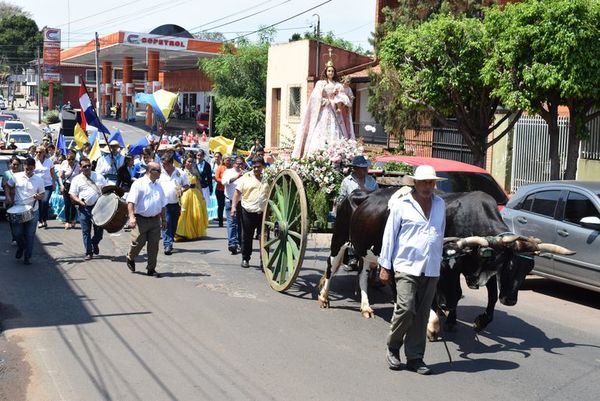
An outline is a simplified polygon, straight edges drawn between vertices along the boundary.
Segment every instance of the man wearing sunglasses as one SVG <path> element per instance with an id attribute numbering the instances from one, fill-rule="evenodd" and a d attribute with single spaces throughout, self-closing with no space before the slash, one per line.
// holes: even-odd
<path id="1" fill-rule="evenodd" d="M 161 236 L 161 228 L 166 230 L 166 220 L 165 211 L 167 203 L 167 199 L 158 180 L 161 175 L 161 166 L 155 162 L 149 162 L 145 176 L 133 182 L 127 197 L 127 202 L 129 217 L 128 225 L 131 229 L 131 243 L 129 251 L 126 257 L 126 263 L 131 272 L 135 272 L 135 259 L 147 242 L 147 276 L 161 277 L 156 271 L 157 258 Z"/>
<path id="2" fill-rule="evenodd" d="M 99 255 L 99 244 L 103 237 L 103 228 L 93 224 L 92 217 L 92 209 L 102 194 L 100 189 L 107 184 L 106 179 L 100 174 L 91 170 L 91 163 L 88 158 L 82 157 L 79 162 L 80 174 L 76 175 L 71 181 L 71 185 L 69 190 L 69 194 L 73 203 L 78 206 L 79 218 L 85 251 L 85 260 L 91 260 L 93 255 Z"/>

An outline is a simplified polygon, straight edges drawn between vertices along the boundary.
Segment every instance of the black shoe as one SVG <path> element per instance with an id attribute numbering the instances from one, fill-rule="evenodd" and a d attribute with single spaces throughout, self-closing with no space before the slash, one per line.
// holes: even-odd
<path id="1" fill-rule="evenodd" d="M 249 261 L 247 260 L 242 260 L 241 265 L 242 268 L 249 268 Z"/>
<path id="2" fill-rule="evenodd" d="M 146 276 L 151 276 L 156 278 L 160 278 L 160 274 L 154 270 L 148 270 L 146 274 L 148 275 Z"/>
<path id="3" fill-rule="evenodd" d="M 93 244 L 93 254 L 95 255 L 99 255 L 99 248 L 98 244 Z"/>
<path id="4" fill-rule="evenodd" d="M 219 225 L 219 227 L 224 227 L 224 226 L 223 222 L 220 222 Z"/>
<path id="5" fill-rule="evenodd" d="M 237 247 L 228 247 L 228 250 L 232 253 L 230 254 L 234 255 L 238 254 L 238 251 Z"/>
<path id="6" fill-rule="evenodd" d="M 135 272 L 135 261 L 130 259 L 126 257 L 126 262 L 127 266 L 131 272 Z"/>
<path id="7" fill-rule="evenodd" d="M 164 250 L 164 254 L 167 255 L 172 255 L 172 248 L 167 248 Z"/>
<path id="8" fill-rule="evenodd" d="M 24 264 L 26 265 L 30 265 L 32 264 L 29 258 L 25 258 L 24 260 Z"/>
<path id="9" fill-rule="evenodd" d="M 344 270 L 348 272 L 357 271 L 359 270 L 359 262 L 357 258 L 350 258 L 347 265 L 344 266 Z"/>
<path id="10" fill-rule="evenodd" d="M 399 370 L 403 367 L 402 366 L 399 354 L 399 349 L 393 349 L 388 347 L 386 355 L 386 357 L 389 369 L 394 370 Z"/>
<path id="11" fill-rule="evenodd" d="M 424 363 L 422 359 L 413 359 L 407 361 L 406 368 L 411 371 L 415 372 L 421 375 L 428 375 L 432 374 L 432 370 Z"/>
<path id="12" fill-rule="evenodd" d="M 20 259 L 23 255 L 24 251 L 22 248 L 18 248 L 15 255 L 16 259 Z"/>

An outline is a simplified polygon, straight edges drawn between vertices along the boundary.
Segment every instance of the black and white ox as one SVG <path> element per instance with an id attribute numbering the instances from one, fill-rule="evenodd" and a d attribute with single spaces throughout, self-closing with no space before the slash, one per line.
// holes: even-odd
<path id="1" fill-rule="evenodd" d="M 447 313 L 446 326 L 451 330 L 456 324 L 456 308 L 462 293 L 460 286 L 460 274 L 464 274 L 468 287 L 477 288 L 485 285 L 488 291 L 488 302 L 485 312 L 477 317 L 474 326 L 476 330 L 482 330 L 492 321 L 495 305 L 498 299 L 498 282 L 500 302 L 506 305 L 516 305 L 519 287 L 533 267 L 533 258 L 521 256 L 543 252 L 566 253 L 570 251 L 552 244 L 541 244 L 539 240 L 510 235 L 507 227 L 499 214 L 496 201 L 484 192 L 477 191 L 467 193 L 438 193 L 446 202 L 445 258 L 442 264 L 436 299 L 439 307 Z M 399 196 L 397 187 L 388 187 L 368 193 L 356 191 L 339 204 L 331 245 L 331 252 L 327 262 L 327 269 L 320 281 L 318 301 L 322 309 L 329 306 L 328 294 L 331 280 L 343 262 L 346 249 L 351 245 L 359 261 L 359 283 L 361 298 L 360 313 L 366 318 L 373 318 L 373 310 L 370 305 L 367 292 L 369 270 L 377 265 L 377 256 L 381 250 L 383 234 L 389 213 L 389 203 L 392 198 Z"/>

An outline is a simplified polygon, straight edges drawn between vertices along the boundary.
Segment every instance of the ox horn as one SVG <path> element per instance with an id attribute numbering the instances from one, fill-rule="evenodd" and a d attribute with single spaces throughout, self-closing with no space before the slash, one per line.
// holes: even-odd
<path id="1" fill-rule="evenodd" d="M 457 246 L 461 249 L 470 246 L 480 246 L 485 247 L 489 246 L 489 242 L 483 237 L 477 236 L 471 236 L 473 237 L 468 237 L 461 239 L 457 242 Z"/>
<path id="2" fill-rule="evenodd" d="M 561 255 L 572 255 L 576 253 L 576 252 L 558 245 L 549 243 L 541 243 L 537 245 L 539 250 L 543 252 L 548 252 Z"/>

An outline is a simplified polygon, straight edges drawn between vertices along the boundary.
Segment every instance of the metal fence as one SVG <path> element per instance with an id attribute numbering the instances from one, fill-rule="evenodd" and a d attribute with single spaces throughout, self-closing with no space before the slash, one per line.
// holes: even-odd
<path id="1" fill-rule="evenodd" d="M 581 142 L 580 151 L 580 157 L 583 159 L 596 160 L 600 160 L 600 118 L 598 117 L 588 123 L 587 126 L 590 132 L 590 138 L 587 140 Z"/>
<path id="2" fill-rule="evenodd" d="M 534 182 L 543 181 L 548 181 L 550 178 L 550 160 L 548 127 L 545 121 L 539 116 L 526 116 L 519 119 L 514 128 L 512 163 L 511 192 L 515 191 L 522 185 Z M 562 179 L 564 175 L 564 171 L 566 167 L 566 157 L 568 138 L 568 129 L 569 119 L 566 117 L 559 117 L 558 121 L 559 131 L 559 143 L 560 177 Z"/>
<path id="3" fill-rule="evenodd" d="M 443 128 L 433 128 L 432 156 L 434 157 L 458 161 L 470 164 L 474 164 L 474 158 L 472 153 L 460 133 L 457 129 Z"/>

